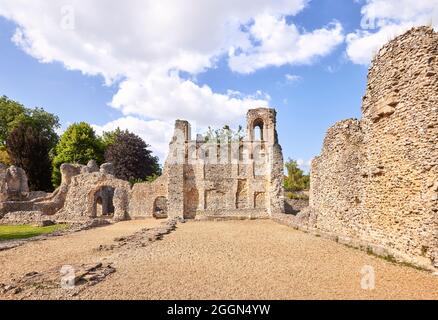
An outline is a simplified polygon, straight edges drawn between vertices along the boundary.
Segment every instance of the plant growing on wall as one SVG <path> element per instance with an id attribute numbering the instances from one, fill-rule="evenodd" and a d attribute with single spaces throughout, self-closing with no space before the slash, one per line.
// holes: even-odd
<path id="1" fill-rule="evenodd" d="M 205 142 L 216 142 L 225 141 L 228 143 L 242 141 L 244 137 L 243 128 L 242 126 L 239 126 L 237 130 L 235 130 L 231 129 L 229 125 L 225 125 L 223 128 L 219 129 L 213 129 L 212 127 L 208 127 L 208 131 L 205 135 Z"/>

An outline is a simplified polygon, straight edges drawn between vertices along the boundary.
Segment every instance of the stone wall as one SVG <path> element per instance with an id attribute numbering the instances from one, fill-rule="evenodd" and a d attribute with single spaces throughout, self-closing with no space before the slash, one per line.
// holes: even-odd
<path id="1" fill-rule="evenodd" d="M 304 209 L 308 207 L 309 207 L 309 200 L 307 199 L 291 199 L 287 197 L 285 197 L 285 213 L 288 214 L 296 215 Z"/>
<path id="2" fill-rule="evenodd" d="M 30 194 L 28 184 L 28 180 L 25 171 L 21 168 L 14 166 L 7 167 L 1 164 L 0 169 L 0 202 L 11 201 L 20 201 L 27 200 Z"/>
<path id="3" fill-rule="evenodd" d="M 88 172 L 83 170 L 81 174 L 72 177 L 67 192 L 64 205 L 56 214 L 55 219 L 62 222 L 71 222 L 84 221 L 96 218 L 103 218 L 112 219 L 117 221 L 128 219 L 128 212 L 130 188 L 129 182 L 121 180 L 116 178 L 108 172 L 102 171 Z"/>
<path id="4" fill-rule="evenodd" d="M 276 113 L 274 109 L 261 108 L 249 110 L 247 117 L 247 133 L 245 138 L 240 141 L 211 141 L 200 135 L 194 141 L 191 137 L 191 130 L 189 122 L 181 120 L 175 121 L 175 132 L 169 146 L 169 155 L 165 163 L 163 176 L 153 183 L 144 183 L 136 184 L 130 194 L 129 214 L 131 218 L 152 217 L 157 211 L 163 214 L 162 205 L 155 205 L 159 199 L 160 203 L 167 198 L 167 216 L 172 217 L 196 218 L 215 217 L 267 218 L 274 212 L 284 212 L 284 202 L 282 182 L 283 176 L 283 159 L 276 131 Z M 260 128 L 261 136 L 257 140 L 254 133 L 256 127 Z"/>
<path id="5" fill-rule="evenodd" d="M 422 27 L 413 29 L 391 41 L 380 50 L 369 70 L 367 91 L 363 99 L 362 120 L 348 120 L 338 123 L 328 131 L 321 154 L 312 162 L 310 202 L 311 209 L 309 226 L 321 230 L 383 246 L 389 249 L 400 259 L 423 265 L 438 265 L 438 76 L 438 34 L 430 28 Z"/>
<path id="6" fill-rule="evenodd" d="M 190 125 L 187 121 L 177 120 L 175 124 L 175 132 L 169 147 L 169 156 L 165 163 L 162 176 L 155 181 L 135 184 L 131 189 L 130 183 L 114 178 L 112 165 L 107 163 L 99 167 L 95 161 L 90 161 L 87 166 L 67 164 L 61 165 L 62 181 L 61 186 L 52 194 L 30 200 L 27 195 L 24 201 L 0 201 L 0 215 L 18 212 L 13 217 L 25 217 L 27 212 L 43 216 L 49 215 L 59 222 L 78 222 L 98 218 L 117 220 L 156 217 L 183 218 L 228 217 L 251 218 L 266 218 L 273 214 L 285 211 L 282 182 L 283 178 L 283 158 L 276 131 L 276 113 L 274 109 L 261 108 L 249 110 L 247 117 L 247 137 L 233 141 L 207 141 L 206 137 L 198 136 L 196 140 L 192 140 Z M 257 127 L 260 131 L 260 137 L 256 138 L 254 132 Z M 0 190 L 9 185 L 3 183 Z"/>
<path id="7" fill-rule="evenodd" d="M 130 193 L 129 213 L 129 217 L 133 219 L 149 217 L 149 218 L 153 217 L 156 210 L 156 203 L 157 199 L 163 198 L 167 199 L 168 195 L 167 173 L 166 171 L 163 175 L 153 182 L 149 183 L 139 183 L 134 185 Z"/>
<path id="8" fill-rule="evenodd" d="M 169 158 L 166 162 L 166 166 L 169 170 L 169 212 L 171 216 L 182 216 L 186 218 L 215 217 L 221 217 L 225 216 L 253 218 L 268 217 L 274 212 L 284 212 L 284 201 L 282 184 L 283 172 L 283 159 L 276 131 L 276 113 L 274 109 L 261 108 L 249 110 L 247 117 L 247 133 L 245 138 L 240 141 L 215 140 L 211 141 L 199 135 L 195 141 L 190 138 L 190 124 L 185 121 L 177 121 L 175 127 L 175 134 L 170 146 Z M 254 133 L 256 126 L 260 131 L 260 137 L 256 138 Z"/>

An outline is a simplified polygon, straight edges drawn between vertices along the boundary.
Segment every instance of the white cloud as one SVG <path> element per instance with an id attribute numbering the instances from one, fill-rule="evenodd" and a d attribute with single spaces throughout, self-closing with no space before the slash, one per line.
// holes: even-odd
<path id="1" fill-rule="evenodd" d="M 171 129 L 170 123 L 177 117 L 196 122 L 200 127 L 207 124 L 220 125 L 226 123 L 232 124 L 245 114 L 248 108 L 268 105 L 270 97 L 265 92 L 237 93 L 233 90 L 222 93 L 215 92 L 208 86 L 200 86 L 193 80 L 185 80 L 180 77 L 180 72 L 187 72 L 190 79 L 196 79 L 196 74 L 215 67 L 218 60 L 229 57 L 232 69 L 239 72 L 250 72 L 267 66 L 295 63 L 308 63 L 316 57 L 328 54 L 336 44 L 342 41 L 342 29 L 339 23 L 310 32 L 299 31 L 295 25 L 286 23 L 285 17 L 294 16 L 305 8 L 310 0 L 208 0 L 189 0 L 185 1 L 165 0 L 127 0 L 122 2 L 117 0 L 69 0 L 67 7 L 64 0 L 0 0 L 0 15 L 15 22 L 18 28 L 12 40 L 27 53 L 43 63 L 60 62 L 69 70 L 79 70 L 85 74 L 103 76 L 107 85 L 118 85 L 118 90 L 109 105 L 121 111 L 124 117 L 106 125 L 107 129 L 121 124 L 145 138 L 161 154 L 166 146 Z M 156 134 L 150 125 L 157 125 L 158 130 L 167 130 L 165 134 Z M 255 45 L 254 39 L 258 39 L 261 45 Z"/>
<path id="2" fill-rule="evenodd" d="M 201 126 L 210 124 L 215 125 L 222 125 L 225 123 L 233 123 L 239 119 L 250 107 L 263 106 L 267 106 L 269 97 L 260 93 L 255 93 L 255 95 L 244 95 L 240 93 L 238 95 L 233 91 L 223 94 L 214 93 L 209 86 L 204 86 L 201 87 L 189 80 L 183 80 L 176 75 L 161 75 L 155 73 L 140 81 L 129 79 L 122 82 L 119 90 L 113 98 L 111 105 L 115 108 L 120 110 L 126 115 L 137 115 L 149 118 L 162 120 L 171 121 L 177 118 L 181 119 L 185 119 L 196 122 Z"/>
<path id="3" fill-rule="evenodd" d="M 293 65 L 300 64 L 310 64 L 315 58 L 327 55 L 335 48 L 344 41 L 343 30 L 340 22 L 334 22 L 327 27 L 315 30 L 311 32 L 300 32 L 295 24 L 288 24 L 284 16 L 277 17 L 272 15 L 264 14 L 256 17 L 253 24 L 249 28 L 247 32 L 254 41 L 250 47 L 241 49 L 240 53 L 231 52 L 229 63 L 230 68 L 234 71 L 242 73 L 251 73 L 259 69 L 271 66 L 279 66 L 287 64 Z"/>
<path id="4" fill-rule="evenodd" d="M 248 37 L 241 29 L 241 25 L 248 23 L 259 11 L 275 15 L 295 15 L 305 7 L 307 0 L 281 0 L 277 1 L 261 0 L 224 1 L 220 0 L 189 0 L 185 1 L 163 0 L 129 0 L 122 2 L 115 0 L 70 0 L 65 11 L 65 0 L 34 0 L 30 2 L 26 0 L 2 0 L 0 4 L 0 15 L 15 21 L 19 26 L 14 40 L 28 53 L 43 62 L 60 61 L 70 68 L 94 75 L 101 74 L 110 82 L 120 76 L 141 77 L 152 69 L 170 70 L 175 69 L 192 73 L 200 72 L 213 65 L 216 57 L 227 52 L 233 46 L 245 48 L 250 45 Z M 74 18 L 71 28 L 66 29 L 64 24 L 71 14 Z"/>
<path id="5" fill-rule="evenodd" d="M 311 164 L 313 159 L 306 160 L 302 159 L 298 159 L 297 162 L 297 163 L 301 170 L 302 170 L 306 173 L 309 173 L 311 168 Z"/>
<path id="6" fill-rule="evenodd" d="M 286 74 L 285 77 L 286 81 L 288 84 L 292 84 L 298 81 L 302 80 L 302 77 L 297 75 L 291 74 Z"/>
<path id="7" fill-rule="evenodd" d="M 358 64 L 368 64 L 374 55 L 384 44 L 393 38 L 403 33 L 414 26 L 423 25 L 433 25 L 437 30 L 438 26 L 438 0 L 367 0 L 366 4 L 361 8 L 362 18 L 361 29 L 347 35 L 347 54 L 350 60 Z"/>
<path id="8" fill-rule="evenodd" d="M 108 123 L 102 126 L 96 125 L 92 126 L 97 134 L 101 135 L 104 132 L 112 131 L 118 128 L 122 130 L 129 130 L 130 132 L 134 132 L 138 135 L 147 143 L 151 145 L 151 150 L 162 159 L 166 156 L 168 149 L 168 143 L 170 142 L 172 135 L 173 125 L 167 122 L 156 120 L 145 121 L 134 117 L 128 116 Z M 153 140 L 154 144 L 150 144 Z"/>

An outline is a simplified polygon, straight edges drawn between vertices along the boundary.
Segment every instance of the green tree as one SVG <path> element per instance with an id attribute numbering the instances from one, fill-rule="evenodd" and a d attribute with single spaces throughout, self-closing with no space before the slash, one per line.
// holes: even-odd
<path id="1" fill-rule="evenodd" d="M 0 164 L 2 164 L 8 166 L 12 164 L 12 162 L 7 151 L 6 147 L 2 146 L 0 146 Z"/>
<path id="2" fill-rule="evenodd" d="M 86 164 L 91 160 L 96 160 L 100 165 L 104 160 L 103 153 L 104 155 L 103 145 L 100 139 L 96 136 L 95 132 L 91 126 L 84 122 L 80 123 L 76 123 L 72 125 L 64 132 L 56 146 L 52 163 L 52 182 L 55 187 L 60 185 L 61 179 L 60 166 L 64 163 L 71 163 Z"/>
<path id="3" fill-rule="evenodd" d="M 113 164 L 116 177 L 128 181 L 134 182 L 147 179 L 156 175 L 160 175 L 161 171 L 158 160 L 158 158 L 152 155 L 152 151 L 147 148 L 151 147 L 145 143 L 140 137 L 132 133 L 126 132 L 121 132 L 116 135 L 115 143 L 109 146 L 105 153 L 105 160 Z"/>
<path id="4" fill-rule="evenodd" d="M 7 137 L 10 132 L 19 124 L 19 118 L 24 115 L 25 115 L 26 109 L 24 106 L 17 102 L 12 100 L 5 96 L 1 96 L 0 99 L 0 145 L 5 147 Z"/>
<path id="5" fill-rule="evenodd" d="M 310 175 L 305 175 L 303 171 L 299 167 L 297 161 L 293 160 L 289 158 L 285 165 L 288 172 L 287 176 L 284 180 L 284 186 L 286 191 L 295 192 L 304 190 L 308 190 L 310 186 Z"/>
<path id="6" fill-rule="evenodd" d="M 56 145 L 58 138 L 56 131 L 60 126 L 58 117 L 40 108 L 30 109 L 15 101 L 3 95 L 0 99 L 0 162 L 7 165 L 13 164 L 23 168 L 26 172 L 29 178 L 30 187 L 34 190 L 50 190 L 51 186 L 47 184 L 47 175 L 50 175 L 50 166 L 47 174 L 47 162 L 52 150 Z"/>
<path id="7" fill-rule="evenodd" d="M 115 143 L 117 136 L 123 133 L 129 133 L 128 130 L 122 131 L 119 127 L 112 131 L 104 132 L 102 133 L 101 139 L 104 150 L 107 150 L 109 146 L 113 145 Z"/>
<path id="8" fill-rule="evenodd" d="M 0 146 L 5 146 L 6 140 L 9 133 L 21 124 L 33 127 L 49 140 L 49 145 L 51 149 L 56 145 L 58 138 L 55 130 L 60 127 L 59 118 L 52 114 L 47 112 L 41 108 L 30 109 L 25 107 L 21 104 L 6 97 L 5 95 L 0 98 Z"/>
<path id="9" fill-rule="evenodd" d="M 51 162 L 49 158 L 49 150 L 52 143 L 46 133 L 28 124 L 22 123 L 10 132 L 7 138 L 6 142 L 8 153 L 13 164 L 25 170 L 28 178 L 30 190 L 35 191 L 41 190 L 49 192 L 53 190 L 53 187 L 51 181 Z"/>
<path id="10" fill-rule="evenodd" d="M 60 127 L 59 118 L 55 115 L 47 112 L 41 108 L 36 108 L 34 109 L 27 109 L 24 115 L 18 116 L 17 122 L 32 127 L 41 133 L 45 137 L 48 139 L 50 148 L 54 148 L 57 143 L 59 138 L 55 130 Z"/>

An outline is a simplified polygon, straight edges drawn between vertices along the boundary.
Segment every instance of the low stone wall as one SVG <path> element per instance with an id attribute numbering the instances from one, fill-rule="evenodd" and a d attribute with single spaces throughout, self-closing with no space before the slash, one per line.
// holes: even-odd
<path id="1" fill-rule="evenodd" d="M 234 210 L 213 210 L 197 211 L 196 215 L 196 219 L 200 220 L 211 219 L 269 219 L 270 215 L 267 210 L 253 209 L 236 209 Z"/>
<path id="2" fill-rule="evenodd" d="M 162 197 L 168 199 L 168 184 L 166 174 L 164 174 L 153 182 L 149 183 L 148 182 L 135 184 L 132 189 L 130 193 L 129 210 L 129 217 L 133 219 L 153 217 L 154 213 L 154 206 L 156 199 Z"/>
<path id="3" fill-rule="evenodd" d="M 307 199 L 290 199 L 286 197 L 284 201 L 285 201 L 285 213 L 288 214 L 296 214 L 303 210 L 305 208 L 309 206 L 309 200 Z"/>
<path id="4" fill-rule="evenodd" d="M 0 220 L 0 225 L 16 225 L 35 224 L 40 223 L 45 220 L 48 220 L 48 217 L 45 217 L 41 212 L 35 211 L 18 211 L 14 212 L 8 213 L 1 219 Z"/>
<path id="5" fill-rule="evenodd" d="M 113 204 L 113 212 L 108 212 L 107 218 L 111 218 L 115 220 L 123 220 L 128 218 L 128 210 L 130 186 L 128 182 L 116 178 L 112 175 L 105 172 L 95 172 L 89 173 L 85 172 L 76 176 L 72 177 L 68 190 L 63 208 L 56 214 L 57 221 L 69 222 L 72 221 L 81 221 L 91 219 L 98 217 L 97 206 L 99 199 L 104 202 L 101 205 L 106 202 Z M 113 192 L 111 199 L 105 199 L 107 193 L 103 192 L 107 188 L 111 188 Z M 105 211 L 101 213 L 105 216 Z"/>

